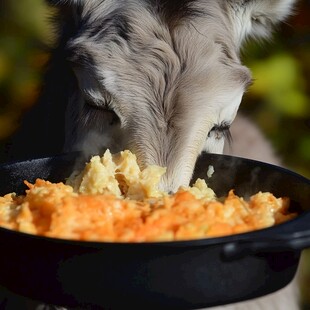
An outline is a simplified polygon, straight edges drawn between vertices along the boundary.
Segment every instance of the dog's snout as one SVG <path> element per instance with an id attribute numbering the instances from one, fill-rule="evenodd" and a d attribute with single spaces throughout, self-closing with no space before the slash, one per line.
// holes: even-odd
<path id="1" fill-rule="evenodd" d="M 183 171 L 178 169 L 176 170 L 172 170 L 174 169 L 168 166 L 166 173 L 163 175 L 159 184 L 159 189 L 169 194 L 170 195 L 175 193 L 178 191 L 180 187 L 184 186 L 188 186 L 189 181 L 189 177 L 181 172 Z"/>

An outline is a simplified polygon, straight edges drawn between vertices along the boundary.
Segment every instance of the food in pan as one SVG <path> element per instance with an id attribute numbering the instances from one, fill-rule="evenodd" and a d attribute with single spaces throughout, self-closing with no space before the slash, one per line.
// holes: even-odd
<path id="1" fill-rule="evenodd" d="M 118 156 L 112 156 L 110 152 L 106 151 L 103 157 L 95 156 L 86 165 L 82 172 L 74 173 L 68 178 L 67 183 L 52 183 L 38 178 L 34 184 L 25 181 L 28 188 L 24 196 L 19 196 L 13 193 L 0 197 L 0 226 L 27 233 L 58 238 L 91 241 L 126 242 L 149 242 L 183 240 L 221 236 L 252 231 L 272 226 L 293 218 L 297 215 L 289 212 L 289 199 L 284 197 L 277 198 L 269 192 L 260 192 L 250 197 L 248 201 L 237 196 L 232 189 L 225 198 L 217 198 L 214 192 L 209 188 L 204 180 L 198 178 L 192 187 L 181 188 L 171 196 L 157 188 L 161 177 L 165 172 L 165 168 L 154 166 L 150 166 L 141 171 L 137 163 L 135 155 L 128 151 L 121 152 Z"/>

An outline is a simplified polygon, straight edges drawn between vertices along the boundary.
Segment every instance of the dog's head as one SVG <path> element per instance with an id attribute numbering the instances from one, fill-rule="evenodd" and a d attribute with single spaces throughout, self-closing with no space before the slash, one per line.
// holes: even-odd
<path id="1" fill-rule="evenodd" d="M 156 164 L 168 167 L 163 186 L 172 191 L 189 182 L 198 155 L 204 150 L 211 152 L 222 152 L 226 134 L 236 114 L 243 94 L 251 82 L 251 75 L 248 69 L 242 65 L 239 56 L 242 43 L 249 37 L 267 37 L 275 24 L 288 15 L 293 5 L 294 0 L 108 0 L 72 0 L 70 1 L 49 1 L 56 4 L 69 6 L 74 14 L 73 22 L 77 32 L 67 43 L 68 58 L 76 75 L 79 88 L 70 101 L 70 111 L 83 129 L 96 135 L 96 139 L 107 141 L 103 136 L 108 136 L 114 141 L 126 141 L 119 144 L 121 148 L 129 148 L 137 154 L 140 164 Z"/>

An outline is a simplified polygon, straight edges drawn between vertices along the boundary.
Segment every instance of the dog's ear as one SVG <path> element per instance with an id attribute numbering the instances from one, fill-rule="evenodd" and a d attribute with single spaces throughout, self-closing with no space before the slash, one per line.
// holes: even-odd
<path id="1" fill-rule="evenodd" d="M 238 25 L 237 30 L 241 43 L 246 37 L 263 38 L 268 38 L 272 32 L 274 26 L 282 21 L 292 13 L 295 0 L 228 0 L 233 10 L 233 15 L 235 19 L 235 25 Z"/>

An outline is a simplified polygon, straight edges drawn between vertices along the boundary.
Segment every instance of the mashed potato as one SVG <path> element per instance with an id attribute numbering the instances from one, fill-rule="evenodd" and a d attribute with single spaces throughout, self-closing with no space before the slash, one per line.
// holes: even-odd
<path id="1" fill-rule="evenodd" d="M 106 193 L 115 195 L 118 198 L 126 198 L 136 200 L 142 200 L 152 198 L 159 198 L 168 195 L 158 189 L 158 185 L 162 176 L 166 173 L 166 168 L 154 165 L 148 167 L 141 171 L 135 155 L 128 150 L 121 152 L 117 155 L 112 156 L 108 149 L 102 157 L 96 156 L 92 157 L 89 163 L 86 164 L 85 169 L 81 172 L 74 172 L 65 183 L 73 187 L 74 191 L 83 194 L 91 194 L 93 195 Z M 213 190 L 209 188 L 204 180 L 198 179 L 193 186 L 185 189 L 192 193 L 196 198 L 208 200 L 215 199 L 215 194 Z"/>
<path id="2" fill-rule="evenodd" d="M 106 151 L 103 157 L 95 156 L 86 165 L 82 172 L 75 172 L 68 178 L 67 183 L 52 183 L 38 178 L 33 185 L 25 181 L 29 189 L 24 196 L 18 196 L 13 193 L 0 197 L 0 226 L 32 234 L 58 238 L 94 241 L 135 242 L 170 241 L 222 236 L 265 228 L 289 220 L 297 215 L 288 213 L 289 199 L 285 198 L 277 198 L 270 193 L 264 193 L 260 192 L 252 196 L 248 202 L 237 196 L 231 190 L 224 201 L 217 200 L 213 191 L 209 188 L 204 180 L 198 179 L 192 187 L 180 188 L 177 193 L 170 195 L 157 189 L 161 177 L 165 172 L 165 168 L 156 166 L 149 166 L 142 170 L 138 166 L 135 155 L 128 151 L 121 152 L 118 156 L 112 156 L 110 152 Z"/>

